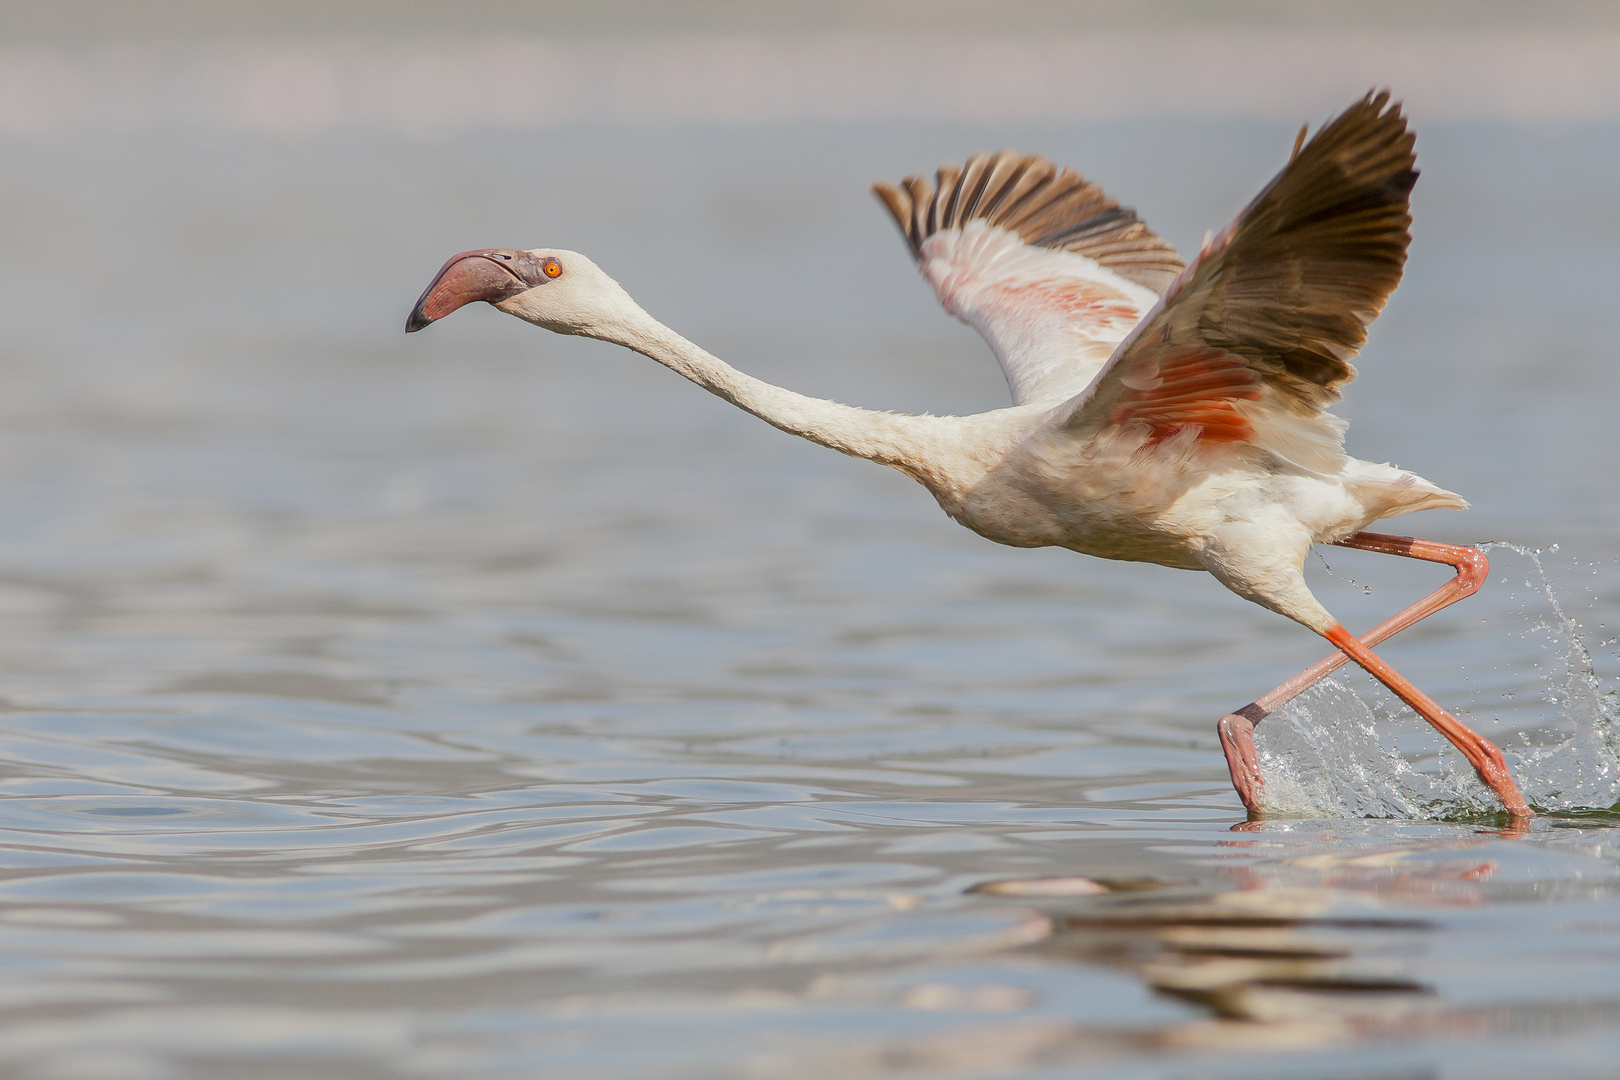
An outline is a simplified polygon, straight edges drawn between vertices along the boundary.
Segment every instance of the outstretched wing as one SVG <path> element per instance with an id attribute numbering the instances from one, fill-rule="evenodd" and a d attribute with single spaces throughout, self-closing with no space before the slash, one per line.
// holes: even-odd
<path id="1" fill-rule="evenodd" d="M 1084 388 L 1184 265 L 1173 249 L 1127 209 L 1073 171 L 1059 170 L 1046 158 L 1006 151 L 970 158 L 964 166 L 941 165 L 934 182 L 912 175 L 896 187 L 878 182 L 872 188 L 891 212 L 945 309 L 976 328 L 989 343 L 1005 373 L 1015 401 L 1063 400 Z"/>
<path id="2" fill-rule="evenodd" d="M 1342 458 L 1343 422 L 1323 412 L 1356 373 L 1350 362 L 1367 339 L 1367 329 L 1401 278 L 1410 236 L 1409 194 L 1416 180 L 1414 141 L 1397 104 L 1386 93 L 1370 94 L 1323 127 L 1225 230 L 1211 240 L 1118 350 L 1066 422 L 1070 431 L 1091 432 L 1110 426 L 1137 425 L 1158 439 L 1195 426 L 1203 440 L 1253 443 L 1306 468 L 1330 472 Z"/>

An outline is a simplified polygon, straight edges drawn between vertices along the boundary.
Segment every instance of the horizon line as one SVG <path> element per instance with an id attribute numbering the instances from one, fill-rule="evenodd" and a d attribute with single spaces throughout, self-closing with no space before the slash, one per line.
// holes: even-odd
<path id="1" fill-rule="evenodd" d="M 94 131 L 204 126 L 293 139 L 342 128 L 369 127 L 418 138 L 439 138 L 478 129 L 529 129 L 580 123 L 756 126 L 801 123 L 928 123 L 1019 124 L 1187 117 L 1324 120 L 1375 87 L 1390 87 L 1413 115 L 1429 120 L 1503 120 L 1524 123 L 1564 123 L 1620 119 L 1620 32 L 1312 33 L 1220 30 L 1087 35 L 902 37 L 880 34 L 698 34 L 664 37 L 380 39 L 346 36 L 254 42 L 124 43 L 0 48 L 0 136 L 35 137 Z"/>

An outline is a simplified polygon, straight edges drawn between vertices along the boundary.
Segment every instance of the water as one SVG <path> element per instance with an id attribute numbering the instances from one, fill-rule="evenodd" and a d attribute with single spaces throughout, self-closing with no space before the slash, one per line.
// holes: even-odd
<path id="1" fill-rule="evenodd" d="M 1413 1077 L 1612 1076 L 1620 1053 L 1620 862 L 1611 813 L 1561 813 L 1517 833 L 1445 790 L 1438 809 L 1406 794 L 1395 821 L 1343 816 L 1390 809 L 1392 766 L 1308 819 L 1248 822 L 1228 784 L 1212 722 L 1322 654 L 1313 637 L 1193 574 L 993 547 L 953 525 L 904 477 L 788 439 L 620 349 L 552 337 L 480 308 L 405 339 L 403 315 L 444 256 L 480 244 L 555 244 L 587 251 L 669 324 L 765 379 L 874 407 L 965 412 L 1006 400 L 980 342 L 938 313 L 864 184 L 988 146 L 1035 147 L 1101 176 L 1186 250 L 1249 196 L 1287 150 L 1291 123 L 1159 120 L 1027 128 L 617 126 L 452 134 L 432 143 L 356 128 L 288 141 L 217 129 L 92 130 L 12 139 L 0 191 L 6 319 L 0 404 L 0 1072 L 26 1080 L 257 1077 Z M 1619 128 L 1423 123 L 1417 233 L 1408 281 L 1378 324 L 1347 406 L 1353 452 L 1406 465 L 1475 499 L 1477 510 L 1399 523 L 1424 536 L 1562 547 L 1547 569 L 1569 620 L 1552 611 L 1528 561 L 1503 549 L 1486 590 L 1383 647 L 1392 664 L 1520 756 L 1520 777 L 1552 778 L 1600 760 L 1598 710 L 1614 681 L 1620 484 L 1612 459 Z M 1435 585 L 1437 569 L 1331 549 L 1312 581 L 1350 627 L 1366 627 Z M 1414 776 L 1445 777 L 1437 741 L 1350 677 L 1310 706 L 1338 746 L 1359 747 L 1355 707 Z M 1071 897 L 965 891 L 988 881 L 1078 876 L 1104 883 Z M 1602 803 L 1591 772 L 1540 796 L 1558 808 Z"/>

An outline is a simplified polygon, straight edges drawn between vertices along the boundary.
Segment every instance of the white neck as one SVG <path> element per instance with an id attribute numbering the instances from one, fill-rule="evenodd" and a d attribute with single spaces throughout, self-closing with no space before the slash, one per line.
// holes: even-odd
<path id="1" fill-rule="evenodd" d="M 780 429 L 841 452 L 898 468 L 927 483 L 935 476 L 944 446 L 946 418 L 870 411 L 822 399 L 811 398 L 759 380 L 728 365 L 636 308 L 610 328 L 594 327 L 589 336 L 623 345 L 647 356 L 707 390 Z"/>

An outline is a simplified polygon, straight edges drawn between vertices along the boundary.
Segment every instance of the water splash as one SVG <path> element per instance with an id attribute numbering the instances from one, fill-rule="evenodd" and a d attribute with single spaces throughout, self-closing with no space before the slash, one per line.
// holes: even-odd
<path id="1" fill-rule="evenodd" d="M 1420 771 L 1384 740 L 1375 711 L 1346 684 L 1330 677 L 1278 710 L 1256 729 L 1256 745 L 1266 785 L 1268 813 L 1286 816 L 1448 818 L 1493 812 L 1500 807 L 1458 754 L 1447 745 L 1441 754 L 1438 772 Z M 1614 691 L 1605 690 L 1576 622 L 1566 612 L 1544 569 L 1540 551 L 1494 542 L 1485 548 L 1510 550 L 1531 560 L 1535 571 L 1524 583 L 1547 601 L 1544 609 L 1522 612 L 1524 638 L 1540 637 L 1553 662 L 1542 666 L 1543 700 L 1553 709 L 1568 737 L 1513 753 L 1515 775 L 1529 803 L 1544 811 L 1567 811 L 1614 808 L 1620 801 L 1620 704 Z"/>
<path id="2" fill-rule="evenodd" d="M 1443 769 L 1439 774 L 1420 772 L 1381 739 L 1374 712 L 1348 685 L 1328 677 L 1268 717 L 1256 730 L 1255 741 L 1265 782 L 1267 811 L 1280 816 L 1434 818 L 1489 811 L 1494 805 L 1492 797 L 1467 770 Z"/>
<path id="3" fill-rule="evenodd" d="M 1546 702 L 1557 707 L 1573 726 L 1573 736 L 1561 743 L 1531 748 L 1519 756 L 1516 766 L 1527 798 L 1536 806 L 1548 810 L 1605 809 L 1620 803 L 1620 705 L 1614 691 L 1606 691 L 1580 634 L 1580 625 L 1568 616 L 1549 582 L 1539 552 L 1500 542 L 1486 547 L 1504 548 L 1529 558 L 1535 566 L 1537 581 L 1552 610 L 1538 614 L 1529 632 L 1545 636 L 1545 646 L 1556 658 L 1554 666 L 1542 670 Z"/>

